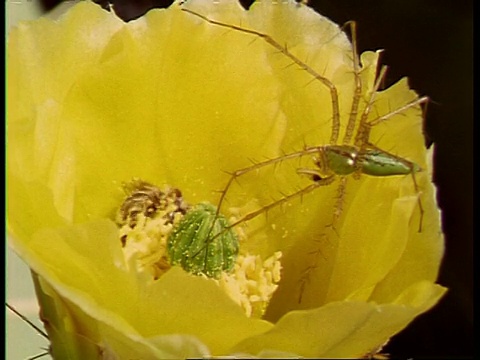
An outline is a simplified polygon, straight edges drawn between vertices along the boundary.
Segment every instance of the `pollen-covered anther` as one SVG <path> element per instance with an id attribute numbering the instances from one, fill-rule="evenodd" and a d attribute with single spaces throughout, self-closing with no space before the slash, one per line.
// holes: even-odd
<path id="1" fill-rule="evenodd" d="M 230 298 L 243 308 L 248 317 L 256 317 L 260 318 L 264 313 L 271 298 L 278 287 L 278 283 L 281 277 L 281 265 L 280 260 L 282 252 L 276 252 L 264 261 L 259 255 L 243 254 L 239 255 L 235 264 L 234 271 L 230 274 L 224 273 L 219 280 L 219 285 L 223 288 Z"/>

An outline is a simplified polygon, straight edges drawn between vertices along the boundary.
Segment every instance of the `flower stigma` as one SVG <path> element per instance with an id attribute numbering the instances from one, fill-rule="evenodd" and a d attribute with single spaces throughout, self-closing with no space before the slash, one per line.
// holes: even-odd
<path id="1" fill-rule="evenodd" d="M 281 251 L 276 252 L 265 260 L 259 255 L 254 255 L 242 250 L 239 244 L 245 238 L 245 234 L 229 226 L 236 218 L 228 220 L 221 214 L 217 214 L 216 207 L 206 202 L 193 206 L 184 201 L 181 190 L 167 186 L 162 190 L 156 186 L 139 179 L 134 179 L 122 187 L 126 196 L 117 213 L 116 222 L 119 227 L 119 238 L 128 271 L 150 275 L 153 280 L 157 280 L 173 266 L 178 265 L 191 274 L 211 279 L 238 305 L 242 308 L 248 317 L 261 317 L 278 286 L 281 276 Z"/>

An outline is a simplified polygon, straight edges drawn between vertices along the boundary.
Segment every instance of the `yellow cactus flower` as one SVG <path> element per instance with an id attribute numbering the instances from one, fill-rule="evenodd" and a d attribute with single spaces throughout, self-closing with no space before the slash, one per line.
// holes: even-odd
<path id="1" fill-rule="evenodd" d="M 7 221 L 12 247 L 32 268 L 43 320 L 50 337 L 52 356 L 61 359 L 151 359 L 232 355 L 268 357 L 358 357 L 374 352 L 420 314 L 433 307 L 446 290 L 435 283 L 443 253 L 443 238 L 431 175 L 430 155 L 424 147 L 420 106 L 405 106 L 418 98 L 404 80 L 374 96 L 379 53 L 363 53 L 356 68 L 351 44 L 339 27 L 301 3 L 260 1 L 245 12 L 235 0 L 216 2 L 193 0 L 162 10 L 153 10 L 137 20 L 126 23 L 91 2 L 80 2 L 58 21 L 43 19 L 22 23 L 9 33 L 7 57 Z M 247 215 L 314 183 L 319 187 L 230 228 L 224 224 L 217 237 L 232 230 L 240 248 L 221 272 L 193 274 L 178 266 L 169 252 L 169 237 L 190 210 L 203 203 L 210 215 L 221 205 L 215 218 L 233 224 Z M 349 117 L 356 121 L 352 136 L 360 132 L 360 119 L 364 113 L 372 120 L 390 114 L 372 127 L 367 142 L 399 158 L 419 165 L 422 171 L 400 176 L 336 175 L 313 172 L 321 162 L 320 153 L 294 157 L 239 175 L 222 194 L 233 172 L 256 163 L 318 146 L 357 144 L 346 136 Z M 125 199 L 124 185 L 136 178 L 161 189 L 179 189 L 186 204 L 178 202 L 179 193 L 172 194 L 164 207 L 135 209 L 133 218 L 119 216 Z M 263 33 L 266 37 L 207 21 L 208 19 Z"/>

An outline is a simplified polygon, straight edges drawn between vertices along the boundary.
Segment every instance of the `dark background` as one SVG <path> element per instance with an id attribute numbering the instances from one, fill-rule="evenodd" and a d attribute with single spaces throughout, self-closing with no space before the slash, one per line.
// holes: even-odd
<path id="1" fill-rule="evenodd" d="M 405 331 L 394 337 L 384 350 L 395 358 L 473 358 L 473 152 L 473 0 L 310 0 L 309 5 L 338 24 L 353 20 L 357 21 L 358 45 L 360 51 L 385 49 L 382 60 L 389 68 L 386 86 L 407 75 L 410 80 L 410 86 L 420 94 L 431 97 L 426 118 L 425 131 L 428 144 L 435 143 L 435 168 L 434 181 L 438 188 L 438 202 L 442 210 L 443 228 L 446 238 L 446 251 L 438 282 L 449 288 L 449 292 L 434 309 L 415 320 Z M 154 7 L 166 7 L 172 1 L 144 0 L 112 0 L 118 14 L 126 20 L 134 19 Z M 55 0 L 44 0 L 45 8 L 50 9 L 60 2 Z M 243 6 L 247 7 L 253 2 L 242 0 Z M 107 1 L 97 0 L 105 6 Z"/>

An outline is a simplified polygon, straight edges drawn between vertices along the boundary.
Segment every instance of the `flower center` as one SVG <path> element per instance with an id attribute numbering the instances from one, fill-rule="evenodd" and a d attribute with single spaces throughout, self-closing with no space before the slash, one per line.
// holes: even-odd
<path id="1" fill-rule="evenodd" d="M 179 189 L 167 187 L 163 190 L 142 180 L 135 179 L 124 185 L 126 197 L 118 211 L 116 221 L 119 227 L 119 238 L 129 271 L 150 274 L 154 280 L 158 279 L 173 266 L 179 265 L 186 271 L 194 275 L 207 277 L 216 282 L 234 302 L 243 308 L 247 316 L 261 317 L 278 285 L 281 275 L 281 252 L 277 252 L 265 260 L 259 256 L 243 252 L 240 246 L 239 235 L 224 216 L 218 213 L 215 206 L 205 203 L 192 206 L 185 202 Z"/>

